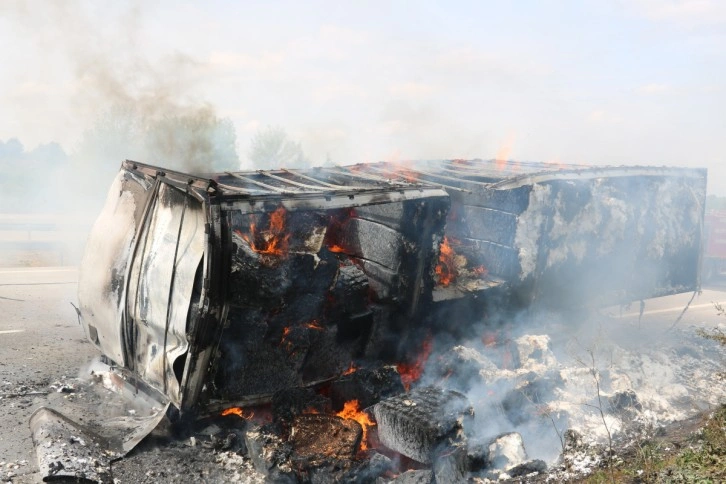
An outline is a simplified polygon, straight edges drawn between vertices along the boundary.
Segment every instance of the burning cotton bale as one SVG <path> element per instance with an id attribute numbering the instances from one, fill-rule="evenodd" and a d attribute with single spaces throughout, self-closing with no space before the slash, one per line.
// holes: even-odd
<path id="1" fill-rule="evenodd" d="M 431 200 L 387 200 L 384 208 L 349 202 L 362 196 L 356 191 L 345 198 L 350 208 L 325 207 L 329 199 L 284 202 L 271 212 L 264 212 L 266 206 L 232 205 L 226 211 L 233 237 L 230 310 L 217 364 L 216 387 L 225 399 L 261 396 L 292 386 L 301 386 L 331 378 L 344 372 L 352 360 L 361 357 L 374 358 L 389 346 L 379 344 L 381 339 L 395 333 L 400 338 L 412 315 L 420 311 L 425 301 L 425 288 L 433 285 L 430 273 L 434 238 L 443 228 L 445 206 Z M 345 176 L 363 184 L 355 175 L 337 172 L 324 180 L 341 188 Z M 248 176 L 239 175 L 223 181 L 230 184 Z M 387 195 L 375 201 L 383 203 Z"/>
<path id="2" fill-rule="evenodd" d="M 381 401 L 372 408 L 378 425 L 378 438 L 383 445 L 421 463 L 430 464 L 434 458 L 434 451 L 438 451 L 441 444 L 450 438 L 456 441 L 461 437 L 465 421 L 473 419 L 473 410 L 465 396 L 457 392 L 444 390 L 434 387 L 421 387 L 404 394 Z"/>
<path id="3" fill-rule="evenodd" d="M 296 417 L 305 413 L 324 414 L 328 414 L 332 413 L 331 400 L 317 393 L 312 388 L 290 388 L 276 392 L 272 399 L 272 410 L 274 419 L 284 425 L 289 425 Z"/>
<path id="4" fill-rule="evenodd" d="M 353 419 L 345 419 L 335 416 L 319 415 L 302 415 L 297 417 L 292 424 L 290 434 L 290 440 L 293 450 L 293 460 L 298 462 L 297 466 L 307 467 L 312 466 L 318 466 L 334 460 L 351 460 L 359 448 L 362 435 L 362 426 Z"/>
<path id="5" fill-rule="evenodd" d="M 363 368 L 359 369 L 352 367 L 349 373 L 333 381 L 330 386 L 330 394 L 333 404 L 337 408 L 342 408 L 346 401 L 357 400 L 362 408 L 367 408 L 377 403 L 382 399 L 404 393 L 404 389 L 400 375 L 395 366 L 384 366 L 376 369 Z"/>

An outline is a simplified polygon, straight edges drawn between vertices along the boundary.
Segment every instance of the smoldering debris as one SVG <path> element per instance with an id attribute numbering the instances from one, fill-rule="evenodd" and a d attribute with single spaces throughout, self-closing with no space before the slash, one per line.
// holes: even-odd
<path id="1" fill-rule="evenodd" d="M 448 337 L 435 338 L 420 381 L 413 382 L 411 390 L 386 397 L 378 397 L 366 413 L 374 425 L 368 426 L 368 450 L 361 451 L 360 423 L 334 416 L 342 409 L 331 402 L 332 391 L 361 369 L 317 387 L 284 390 L 274 397 L 271 404 L 241 409 L 228 415 L 214 414 L 175 431 L 168 423 L 156 429 L 130 456 L 109 465 L 114 478 L 145 482 L 171 482 L 192 474 L 208 478 L 236 479 L 245 482 L 325 482 L 331 477 L 363 483 L 378 478 L 383 482 L 454 482 L 461 479 L 505 480 L 522 476 L 582 476 L 606 464 L 607 442 L 605 427 L 596 408 L 597 397 L 592 368 L 586 365 L 589 348 L 586 336 L 597 337 L 599 347 L 593 350 L 606 421 L 617 448 L 691 414 L 694 408 L 704 408 L 726 397 L 723 388 L 708 380 L 707 373 L 719 367 L 716 348 L 684 326 L 672 338 L 652 339 L 647 348 L 624 348 L 619 334 L 636 330 L 630 321 L 607 319 L 609 333 L 593 332 L 563 320 L 550 323 L 551 333 L 569 327 L 570 333 L 560 338 L 526 333 L 526 321 L 520 315 L 521 337 L 514 332 L 500 342 L 461 341 L 453 354 L 469 356 L 467 364 L 478 361 L 481 369 L 473 377 L 471 369 L 461 364 L 468 388 L 462 396 L 455 365 L 438 356 L 453 353 L 440 346 Z M 428 451 L 415 453 L 416 461 L 396 452 L 398 446 L 384 435 L 390 432 L 384 412 L 399 420 L 406 416 L 395 408 L 405 404 L 429 416 L 413 420 L 412 434 L 398 440 L 428 442 Z M 366 398 L 387 388 L 397 373 L 386 369 L 384 379 L 372 381 L 362 373 L 366 386 L 346 387 L 346 397 Z M 74 380 L 53 385 L 54 394 L 77 399 L 84 404 L 96 399 L 82 382 Z M 520 355 L 516 364 L 495 357 L 507 345 Z M 448 376 L 442 380 L 439 365 L 445 365 Z M 432 429 L 429 433 L 416 430 L 416 425 Z M 426 386 L 434 374 L 437 387 Z M 379 391 L 371 392 L 370 385 L 379 385 Z M 74 393 L 63 393 L 63 388 L 73 388 Z M 458 391 L 441 389 L 454 386 Z"/>
<path id="2" fill-rule="evenodd" d="M 575 318 L 563 314 L 539 312 L 518 315 L 510 325 L 496 326 L 500 339 L 492 342 L 487 323 L 478 327 L 481 338 L 465 341 L 453 348 L 446 338 L 434 343 L 434 350 L 426 366 L 421 382 L 464 392 L 473 405 L 475 434 L 469 437 L 470 449 L 486 445 L 491 436 L 511 432 L 521 435 L 528 457 L 555 464 L 551 472 L 558 472 L 558 461 L 564 454 L 570 461 L 560 461 L 570 470 L 578 466 L 584 474 L 600 464 L 610 437 L 617 448 L 627 447 L 640 438 L 651 437 L 670 425 L 719 404 L 726 398 L 726 392 L 718 380 L 718 372 L 724 361 L 718 346 L 698 336 L 696 327 L 681 328 L 669 334 L 664 327 L 638 327 L 637 319 L 611 317 L 596 313 L 581 313 Z M 576 443 L 569 442 L 577 435 Z M 512 357 L 501 357 L 512 352 Z"/>

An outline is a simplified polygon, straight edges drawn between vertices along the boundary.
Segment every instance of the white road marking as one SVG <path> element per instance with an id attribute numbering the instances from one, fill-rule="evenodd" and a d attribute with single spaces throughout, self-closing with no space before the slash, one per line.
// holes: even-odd
<path id="1" fill-rule="evenodd" d="M 15 330 L 0 330 L 0 334 L 7 334 L 25 332 L 25 330 L 23 329 L 17 329 Z"/>
<path id="2" fill-rule="evenodd" d="M 72 267 L 60 267 L 56 268 L 36 267 L 38 268 L 32 267 L 34 268 L 12 269 L 0 269 L 0 274 L 18 273 L 41 272 L 75 272 L 79 269 Z"/>
<path id="3" fill-rule="evenodd" d="M 655 314 L 660 314 L 672 312 L 679 312 L 684 310 L 685 305 L 682 306 L 674 307 L 664 309 L 644 311 L 643 316 Z M 708 303 L 693 305 L 689 306 L 689 310 L 696 309 L 713 308 L 715 303 L 711 302 L 712 303 Z M 623 318 L 628 317 L 639 316 L 640 312 L 633 312 L 629 313 L 625 313 L 617 317 Z M 720 302 L 717 304 L 726 305 L 726 302 Z"/>
<path id="4" fill-rule="evenodd" d="M 58 266 L 54 267 L 16 268 L 4 269 L 0 269 L 0 286 L 18 286 L 48 284 L 69 284 L 76 283 L 78 278 L 78 268 L 71 266 Z"/>

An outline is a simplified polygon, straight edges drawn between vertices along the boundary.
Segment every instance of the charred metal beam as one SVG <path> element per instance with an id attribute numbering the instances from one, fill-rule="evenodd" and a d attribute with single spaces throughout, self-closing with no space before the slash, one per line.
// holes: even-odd
<path id="1" fill-rule="evenodd" d="M 225 172 L 229 175 L 240 180 L 253 184 L 280 194 L 291 195 L 296 193 L 293 192 L 260 182 L 248 177 L 239 174 L 234 172 Z"/>

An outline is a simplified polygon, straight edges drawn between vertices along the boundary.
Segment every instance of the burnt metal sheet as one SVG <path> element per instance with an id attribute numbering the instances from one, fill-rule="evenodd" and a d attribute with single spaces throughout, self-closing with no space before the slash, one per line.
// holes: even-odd
<path id="1" fill-rule="evenodd" d="M 165 416 L 169 404 L 168 400 L 155 390 L 123 370 L 96 361 L 86 369 L 82 391 L 84 398 L 73 400 L 65 400 L 62 412 L 44 406 L 35 411 L 29 420 L 38 466 L 45 481 L 67 478 L 98 482 L 112 482 L 110 465 L 112 461 L 124 456 L 155 428 Z M 96 405 L 88 404 L 97 401 Z"/>
<path id="2" fill-rule="evenodd" d="M 122 366 L 128 364 L 124 349 L 123 326 L 123 314 L 126 303 L 125 298 L 126 276 L 131 259 L 136 233 L 144 215 L 146 204 L 152 190 L 153 183 L 143 177 L 122 169 L 117 175 L 110 188 L 106 202 L 89 235 L 79 270 L 78 297 L 83 326 L 90 341 L 112 360 Z"/>
<path id="3" fill-rule="evenodd" d="M 187 322 L 197 272 L 204 253 L 205 243 L 205 219 L 202 204 L 175 187 L 165 184 L 161 184 L 150 212 L 148 224 L 139 235 L 139 248 L 131 268 L 128 288 L 126 325 L 133 328 L 130 343 L 134 357 L 134 367 L 138 375 L 160 391 L 166 393 L 177 406 L 181 405 L 180 376 L 175 375 L 174 363 L 188 351 Z"/>
<path id="4" fill-rule="evenodd" d="M 37 461 L 41 476 L 45 481 L 64 478 L 95 482 L 112 482 L 110 465 L 112 460 L 121 456 L 108 450 L 108 442 L 88 429 L 50 408 L 42 407 L 33 413 L 30 419 L 30 423 Z"/>

